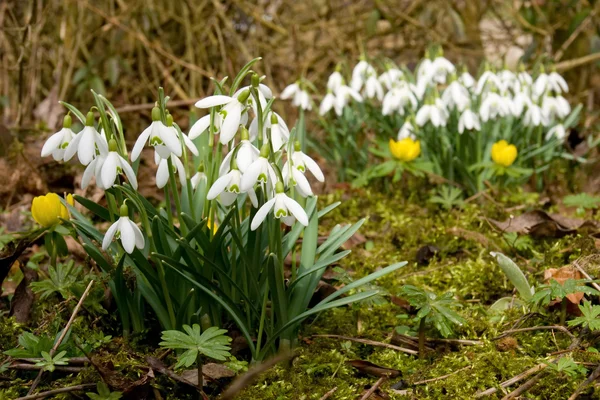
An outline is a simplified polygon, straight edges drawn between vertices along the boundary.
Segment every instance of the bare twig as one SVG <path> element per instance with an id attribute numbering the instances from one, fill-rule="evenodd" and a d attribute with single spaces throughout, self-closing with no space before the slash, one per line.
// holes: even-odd
<path id="1" fill-rule="evenodd" d="M 387 381 L 387 377 L 381 377 L 361 398 L 360 400 L 367 400 L 379 387 L 386 379 Z"/>
<path id="2" fill-rule="evenodd" d="M 598 10 L 595 7 L 590 13 L 577 27 L 571 34 L 556 53 L 554 58 L 555 62 L 560 61 L 565 51 L 579 35 L 584 29 L 586 29 L 589 24 L 595 16 Z"/>
<path id="3" fill-rule="evenodd" d="M 38 399 L 58 394 L 85 390 L 91 388 L 95 388 L 97 384 L 83 384 L 74 386 L 57 389 L 52 390 L 22 397 L 17 398 L 16 400 L 31 400 Z"/>
<path id="4" fill-rule="evenodd" d="M 413 355 L 417 355 L 418 351 L 405 348 L 386 343 L 380 342 L 364 339 L 349 337 L 337 335 L 313 335 L 313 337 L 334 338 L 345 340 L 353 341 L 359 343 L 380 347 L 383 347 L 403 352 L 409 354 Z"/>
<path id="5" fill-rule="evenodd" d="M 537 365 L 510 379 L 499 384 L 500 388 L 506 388 L 542 370 L 548 366 L 544 362 Z M 475 395 L 475 398 L 485 397 L 493 394 L 497 392 L 499 388 L 491 388 L 484 391 L 480 392 Z"/>
<path id="6" fill-rule="evenodd" d="M 433 382 L 445 379 L 453 375 L 465 370 L 473 368 L 473 367 L 474 366 L 471 365 L 464 367 L 445 375 L 434 378 L 424 380 L 415 382 L 414 381 L 413 385 L 419 385 Z"/>
<path id="7" fill-rule="evenodd" d="M 329 391 L 322 396 L 319 400 L 325 400 L 329 398 L 337 391 L 337 387 L 335 387 Z"/>
<path id="8" fill-rule="evenodd" d="M 38 366 L 33 364 L 21 363 L 16 363 L 8 366 L 9 369 L 26 370 L 40 370 L 44 368 L 43 366 Z M 58 371 L 77 373 L 81 372 L 85 367 L 62 366 L 55 366 L 55 370 Z"/>
<path id="9" fill-rule="evenodd" d="M 600 291 L 600 285 L 599 285 L 595 282 L 593 282 L 593 279 L 579 264 L 577 259 L 573 262 L 573 264 L 578 271 L 587 279 L 591 281 L 592 281 L 591 284 L 596 290 Z"/>
<path id="10" fill-rule="evenodd" d="M 49 353 L 52 358 L 58 348 L 61 344 L 69 330 L 83 303 L 83 302 L 89 293 L 94 282 L 95 281 L 91 280 L 88 285 L 74 309 L 70 318 L 62 332 L 60 336 Z M 27 395 L 31 395 L 39 383 L 45 369 L 41 369 L 34 381 Z"/>
<path id="11" fill-rule="evenodd" d="M 523 328 L 515 329 L 511 329 L 504 332 L 499 336 L 492 339 L 493 340 L 498 340 L 507 336 L 513 333 L 540 330 L 557 330 L 562 332 L 566 334 L 573 339 L 576 337 L 564 326 L 557 325 L 555 326 L 539 326 Z"/>
<path id="12" fill-rule="evenodd" d="M 600 376 L 600 366 L 598 366 L 590 375 L 587 379 L 578 386 L 575 391 L 568 399 L 569 400 L 575 400 L 584 389 L 595 380 Z"/>

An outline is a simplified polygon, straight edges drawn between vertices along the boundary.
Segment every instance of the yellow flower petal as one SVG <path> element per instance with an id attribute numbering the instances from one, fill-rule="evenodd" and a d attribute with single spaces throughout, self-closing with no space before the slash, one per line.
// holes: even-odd
<path id="1" fill-rule="evenodd" d="M 493 161 L 497 164 L 506 167 L 508 167 L 513 164 L 516 159 L 518 152 L 516 146 L 512 144 L 508 144 L 508 142 L 504 140 L 500 140 L 493 145 L 491 151 L 491 156 Z"/>
<path id="2" fill-rule="evenodd" d="M 393 157 L 397 159 L 402 161 L 409 162 L 417 158 L 420 154 L 421 150 L 420 145 L 420 141 L 416 141 L 410 138 L 406 138 L 399 141 L 395 141 L 391 138 L 389 142 L 389 147 Z"/>

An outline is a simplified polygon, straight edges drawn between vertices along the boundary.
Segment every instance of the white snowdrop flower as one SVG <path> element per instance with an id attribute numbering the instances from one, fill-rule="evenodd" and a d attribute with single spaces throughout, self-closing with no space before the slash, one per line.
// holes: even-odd
<path id="1" fill-rule="evenodd" d="M 346 105 L 347 105 L 351 98 L 358 102 L 362 102 L 363 100 L 362 96 L 358 92 L 352 88 L 343 84 L 338 90 L 336 94 L 336 100 L 334 104 L 334 109 L 337 115 L 341 116 Z"/>
<path id="2" fill-rule="evenodd" d="M 281 182 L 277 182 L 275 189 L 276 193 L 274 197 L 265 203 L 260 208 L 255 215 L 251 223 L 251 230 L 256 230 L 266 218 L 270 211 L 273 209 L 274 217 L 280 219 L 290 227 L 296 219 L 301 225 L 308 226 L 308 217 L 305 211 L 300 204 L 288 196 L 284 192 L 284 184 Z"/>
<path id="3" fill-rule="evenodd" d="M 457 80 L 455 80 L 446 88 L 442 94 L 442 100 L 447 108 L 455 108 L 459 111 L 465 110 L 470 104 L 470 96 L 468 90 Z"/>
<path id="4" fill-rule="evenodd" d="M 384 93 L 382 85 L 375 75 L 370 75 L 367 79 L 365 84 L 365 88 L 364 92 L 366 97 L 370 99 L 376 98 L 380 101 L 383 99 Z"/>
<path id="5" fill-rule="evenodd" d="M 397 141 L 404 140 L 402 139 L 410 138 L 414 140 L 416 139 L 416 135 L 414 133 L 414 128 L 411 122 L 407 119 L 402 126 L 399 131 L 397 135 Z"/>
<path id="6" fill-rule="evenodd" d="M 486 93 L 486 95 L 480 106 L 479 113 L 482 121 L 484 122 L 508 115 L 510 111 L 510 106 L 506 99 L 502 97 L 497 93 L 493 92 Z"/>
<path id="7" fill-rule="evenodd" d="M 102 186 L 105 189 L 112 187 L 115 183 L 117 175 L 124 173 L 132 187 L 137 191 L 137 180 L 134 172 L 132 168 L 128 163 L 117 151 L 117 142 L 112 138 L 109 143 L 109 151 L 101 166 L 100 175 Z"/>
<path id="8" fill-rule="evenodd" d="M 390 68 L 380 75 L 378 79 L 381 84 L 388 90 L 391 90 L 404 75 L 403 71 L 399 69 L 395 68 Z"/>
<path id="9" fill-rule="evenodd" d="M 547 125 L 548 121 L 542 111 L 541 107 L 531 101 L 528 105 L 524 115 L 523 121 L 524 125 L 529 126 L 534 126 Z"/>
<path id="10" fill-rule="evenodd" d="M 516 77 L 515 73 L 507 69 L 504 69 L 497 73 L 500 82 L 500 86 L 499 88 L 501 92 L 503 92 L 513 88 L 516 83 L 518 84 L 517 75 Z"/>
<path id="11" fill-rule="evenodd" d="M 531 103 L 531 99 L 526 93 L 522 92 L 517 92 L 513 97 L 510 103 L 510 108 L 511 112 L 514 117 L 520 117 L 527 106 Z"/>
<path id="12" fill-rule="evenodd" d="M 555 71 L 552 71 L 548 76 L 548 84 L 551 90 L 552 90 L 558 94 L 564 93 L 568 93 L 568 87 L 567 83 L 563 77 Z"/>
<path id="13" fill-rule="evenodd" d="M 474 130 L 479 131 L 481 130 L 481 126 L 478 115 L 470 109 L 466 109 L 461 115 L 458 122 L 458 130 L 461 135 L 465 130 Z"/>
<path id="14" fill-rule="evenodd" d="M 283 91 L 281 92 L 280 97 L 281 99 L 286 100 L 294 98 L 297 93 L 301 90 L 299 84 L 296 82 L 285 87 Z"/>
<path id="15" fill-rule="evenodd" d="M 156 175 L 156 184 L 159 189 L 164 187 L 167 183 L 170 177 L 169 172 L 169 164 L 168 160 L 170 159 L 173 170 L 175 172 L 179 175 L 180 182 L 183 187 L 186 183 L 186 176 L 185 169 L 180 159 L 173 154 L 172 154 L 167 158 L 163 158 L 158 155 L 158 167 Z"/>
<path id="16" fill-rule="evenodd" d="M 219 171 L 219 176 L 223 175 L 229 171 L 232 158 L 234 154 L 236 155 L 235 160 L 238 169 L 243 173 L 247 170 L 250 165 L 259 157 L 260 152 L 250 141 L 248 132 L 243 126 L 242 130 L 240 143 L 234 147 L 231 150 L 222 161 Z"/>
<path id="17" fill-rule="evenodd" d="M 327 89 L 332 92 L 334 93 L 338 90 L 340 86 L 344 84 L 344 79 L 341 74 L 338 70 L 335 70 L 329 77 L 327 83 Z"/>
<path id="18" fill-rule="evenodd" d="M 420 63 L 417 69 L 417 81 L 421 81 L 428 82 L 431 80 L 431 76 L 433 75 L 433 64 L 432 60 L 428 58 L 424 58 Z"/>
<path id="19" fill-rule="evenodd" d="M 241 178 L 241 191 L 247 192 L 254 187 L 256 183 L 272 184 L 277 180 L 277 176 L 268 159 L 269 153 L 269 143 L 264 143 L 259 156 L 248 168 Z"/>
<path id="20" fill-rule="evenodd" d="M 95 157 L 86 167 L 82 176 L 81 183 L 81 188 L 86 189 L 89 185 L 93 176 L 96 182 L 97 187 L 102 190 L 106 190 L 107 189 L 102 183 L 101 173 L 104 162 L 106 160 L 107 154 L 100 154 Z"/>
<path id="21" fill-rule="evenodd" d="M 311 172 L 314 177 L 320 182 L 324 182 L 325 180 L 324 174 L 318 164 L 310 157 L 301 151 L 301 145 L 299 141 L 294 142 L 294 150 L 291 156 L 291 164 L 292 168 L 297 170 L 304 174 L 307 170 Z M 284 170 L 286 169 L 284 166 Z"/>
<path id="22" fill-rule="evenodd" d="M 152 122 L 149 127 L 145 129 L 136 141 L 131 153 L 131 160 L 136 161 L 139 157 L 145 144 L 148 142 L 159 154 L 163 158 L 169 157 L 171 153 L 179 157 L 182 155 L 182 147 L 176 130 L 162 123 L 160 116 L 160 111 L 158 107 L 154 107 L 152 111 Z"/>
<path id="23" fill-rule="evenodd" d="M 263 115 L 263 125 L 262 134 L 263 138 L 266 138 L 268 128 L 271 128 L 271 123 L 272 117 L 274 114 L 277 118 L 281 130 L 283 135 L 289 137 L 290 133 L 289 129 L 287 125 L 281 116 L 277 113 L 270 111 Z M 249 135 L 249 140 L 254 141 L 258 136 L 258 114 L 252 121 L 248 129 Z"/>
<path id="24" fill-rule="evenodd" d="M 546 140 L 550 140 L 554 137 L 559 140 L 562 141 L 567 137 L 567 133 L 566 129 L 562 123 L 560 123 L 556 125 L 549 129 L 545 137 Z"/>
<path id="25" fill-rule="evenodd" d="M 406 83 L 400 85 L 395 85 L 384 97 L 382 104 L 382 111 L 383 115 L 387 115 L 394 111 L 398 112 L 403 116 L 405 112 L 405 108 L 410 105 L 411 109 L 417 109 L 418 101 L 415 95 Z"/>
<path id="26" fill-rule="evenodd" d="M 483 93 L 488 91 L 490 87 L 499 89 L 502 87 L 502 83 L 499 77 L 491 71 L 487 70 L 479 77 L 477 84 L 475 92 L 479 95 L 483 94 Z"/>
<path id="27" fill-rule="evenodd" d="M 241 192 L 240 188 L 241 180 L 241 174 L 235 165 L 229 172 L 217 179 L 213 184 L 207 194 L 207 200 L 212 200 L 219 197 L 221 202 L 224 206 L 230 206 Z"/>
<path id="28" fill-rule="evenodd" d="M 533 80 L 531 76 L 528 72 L 523 69 L 517 75 L 517 79 L 521 86 L 529 87 L 533 85 Z"/>
<path id="29" fill-rule="evenodd" d="M 469 89 L 473 88 L 476 84 L 475 80 L 471 74 L 467 71 L 466 71 L 462 73 L 458 79 L 461 84 L 465 87 Z"/>
<path id="30" fill-rule="evenodd" d="M 68 161 L 77 153 L 79 161 L 83 165 L 88 165 L 97 154 L 108 154 L 108 145 L 105 138 L 94 128 L 94 114 L 90 110 L 86 117 L 86 125 L 83 130 L 74 136 L 70 141 L 64 152 L 64 161 Z"/>
<path id="31" fill-rule="evenodd" d="M 63 128 L 49 137 L 45 143 L 41 151 L 41 157 L 46 157 L 51 155 L 55 161 L 62 161 L 64 157 L 65 151 L 75 134 L 71 129 L 72 121 L 71 115 L 67 114 L 63 120 Z"/>
<path id="32" fill-rule="evenodd" d="M 432 126 L 438 127 L 445 126 L 446 122 L 445 114 L 445 110 L 439 106 L 441 104 L 437 104 L 425 104 L 421 106 L 416 115 L 415 120 L 416 124 L 421 127 L 425 125 L 427 122 L 431 122 Z"/>
<path id="33" fill-rule="evenodd" d="M 242 121 L 242 114 L 244 114 L 246 110 L 246 105 L 250 96 L 250 89 L 246 89 L 231 97 L 223 95 L 215 95 L 207 97 L 196 102 L 195 106 L 198 108 L 211 108 L 219 106 L 223 106 L 219 112 L 221 114 L 222 120 L 220 124 L 220 134 L 219 139 L 222 144 L 226 144 L 232 140 L 237 132 L 240 124 Z"/>
<path id="34" fill-rule="evenodd" d="M 188 136 L 192 140 L 198 137 L 206 131 L 207 131 L 210 126 L 211 122 L 211 115 L 209 114 L 202 117 L 195 122 L 190 129 Z M 220 113 L 215 113 L 214 118 L 213 125 L 214 123 L 215 132 L 219 131 L 222 121 L 222 117 Z"/>
<path id="35" fill-rule="evenodd" d="M 274 152 L 279 151 L 287 142 L 289 138 L 289 134 L 284 131 L 281 127 L 278 122 L 278 117 L 273 113 L 271 116 L 270 141 Z M 263 138 L 264 142 L 269 138 L 265 135 Z"/>
<path id="36" fill-rule="evenodd" d="M 292 106 L 293 105 L 300 108 L 304 110 L 312 110 L 312 106 L 311 99 L 309 94 L 306 90 L 302 90 L 297 93 L 292 102 Z"/>
<path id="37" fill-rule="evenodd" d="M 204 171 L 204 164 L 202 161 L 198 168 L 198 171 L 190 178 L 191 184 L 193 189 L 196 189 L 200 183 L 204 183 L 206 185 L 208 179 Z"/>
<path id="38" fill-rule="evenodd" d="M 423 100 L 429 84 L 426 80 L 419 80 L 416 85 L 414 84 L 409 84 L 410 90 L 414 93 L 418 100 Z"/>
<path id="39" fill-rule="evenodd" d="M 319 109 L 319 113 L 320 115 L 324 115 L 330 111 L 334 106 L 336 99 L 336 98 L 332 92 L 328 91 L 326 95 L 323 99 L 320 105 Z"/>
<path id="40" fill-rule="evenodd" d="M 352 77 L 350 87 L 357 92 L 360 91 L 363 86 L 366 82 L 367 78 L 373 75 L 377 75 L 375 70 L 366 60 L 360 60 L 354 68 L 352 73 Z"/>
<path id="41" fill-rule="evenodd" d="M 105 234 L 102 244 L 102 249 L 107 250 L 113 240 L 113 239 L 120 240 L 125 251 L 130 255 L 136 247 L 141 250 L 145 245 L 145 239 L 139 227 L 132 221 L 130 219 L 128 215 L 128 208 L 124 202 L 120 209 L 120 217 L 116 222 L 111 225 Z"/>
<path id="42" fill-rule="evenodd" d="M 564 97 L 559 95 L 560 96 L 545 96 L 542 101 L 542 110 L 546 119 L 550 121 L 556 118 L 563 119 L 567 117 L 571 111 L 571 108 L 568 102 Z"/>
<path id="43" fill-rule="evenodd" d="M 431 77 L 432 81 L 441 84 L 445 84 L 448 76 L 455 73 L 456 69 L 454 65 L 448 60 L 442 56 L 438 56 L 432 61 L 431 68 L 432 72 Z"/>

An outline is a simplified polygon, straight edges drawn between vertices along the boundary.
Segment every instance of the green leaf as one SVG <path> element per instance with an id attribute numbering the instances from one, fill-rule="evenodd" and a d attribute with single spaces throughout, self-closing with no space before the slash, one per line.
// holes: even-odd
<path id="1" fill-rule="evenodd" d="M 495 258 L 504 273 L 518 291 L 520 295 L 525 301 L 529 301 L 534 293 L 534 289 L 529 284 L 525 276 L 518 266 L 509 258 L 502 253 L 492 252 L 491 255 Z"/>
<path id="2" fill-rule="evenodd" d="M 196 361 L 199 354 L 221 361 L 225 361 L 230 355 L 229 351 L 230 347 L 231 338 L 225 335 L 226 330 L 215 327 L 210 327 L 200 334 L 200 327 L 197 323 L 191 327 L 188 325 L 182 325 L 186 333 L 175 330 L 162 331 L 162 342 L 159 343 L 160 346 L 172 349 L 181 349 L 186 350 L 179 358 L 176 368 L 184 366 L 189 367 Z"/>

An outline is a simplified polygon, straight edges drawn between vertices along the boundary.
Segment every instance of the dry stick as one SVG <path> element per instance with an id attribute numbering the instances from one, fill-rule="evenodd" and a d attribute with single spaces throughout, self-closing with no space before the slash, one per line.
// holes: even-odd
<path id="1" fill-rule="evenodd" d="M 600 376 L 600 366 L 598 366 L 590 375 L 587 379 L 578 386 L 575 391 L 568 399 L 569 400 L 575 400 L 584 389 L 591 383 Z"/>
<path id="2" fill-rule="evenodd" d="M 30 371 L 40 370 L 44 368 L 43 366 L 38 366 L 33 364 L 21 363 L 16 364 L 12 364 L 8 366 L 9 369 L 24 370 L 32 370 Z M 55 366 L 55 370 L 58 371 L 69 372 L 74 373 L 78 373 L 85 369 L 84 367 L 62 366 Z"/>
<path id="3" fill-rule="evenodd" d="M 98 385 L 94 384 L 83 384 L 74 386 L 51 390 L 50 391 L 42 392 L 33 395 L 29 395 L 22 397 L 17 398 L 16 400 L 31 400 L 38 399 L 46 397 L 57 394 L 83 390 L 91 388 L 94 388 Z"/>
<path id="4" fill-rule="evenodd" d="M 590 13 L 578 26 L 561 46 L 559 50 L 555 53 L 554 61 L 557 62 L 561 59 L 565 51 L 579 35 L 583 30 L 587 28 L 587 27 L 591 21 L 595 16 L 597 12 L 596 8 L 590 12 Z"/>
<path id="5" fill-rule="evenodd" d="M 533 374 L 538 372 L 547 367 L 547 364 L 541 363 L 537 365 L 510 379 L 499 384 L 500 388 L 506 388 L 524 379 Z M 474 398 L 478 398 L 491 395 L 497 392 L 499 388 L 491 388 L 481 392 L 477 393 Z"/>
<path id="6" fill-rule="evenodd" d="M 329 391 L 322 396 L 319 400 L 325 400 L 332 396 L 337 390 L 337 387 L 335 387 Z"/>
<path id="7" fill-rule="evenodd" d="M 63 331 L 61 335 L 49 353 L 52 358 L 56 351 L 61 344 L 70 328 L 77 314 L 85 299 L 89 293 L 94 282 L 95 281 L 91 280 L 87 287 L 73 311 L 73 312 Z M 27 395 L 31 395 L 39 383 L 45 369 L 41 369 L 33 383 Z"/>
<path id="8" fill-rule="evenodd" d="M 417 355 L 418 351 L 405 348 L 386 343 L 374 341 L 366 339 L 362 339 L 343 336 L 337 335 L 313 335 L 313 337 L 335 338 L 352 341 L 365 344 L 374 346 L 383 347 L 399 351 L 409 354 L 413 355 Z"/>
<path id="9" fill-rule="evenodd" d="M 415 382 L 414 381 L 413 385 L 419 385 L 437 381 L 445 379 L 451 376 L 467 369 L 472 369 L 474 365 L 470 365 L 465 367 L 464 367 L 445 375 L 434 378 L 424 380 Z"/>
<path id="10" fill-rule="evenodd" d="M 364 394 L 366 395 L 362 396 L 360 400 L 367 400 L 379 387 L 387 378 L 388 377 L 382 377 Z"/>
<path id="11" fill-rule="evenodd" d="M 534 326 L 536 327 L 531 327 L 515 329 L 507 330 L 501 335 L 492 339 L 493 340 L 498 340 L 507 336 L 513 333 L 530 331 L 539 330 L 558 330 L 566 334 L 573 339 L 576 337 L 566 328 L 562 326 Z"/>
<path id="12" fill-rule="evenodd" d="M 593 287 L 597 290 L 600 291 L 600 285 L 593 281 L 592 277 L 579 265 L 578 260 L 574 260 L 573 264 L 576 268 L 584 277 L 593 282 L 590 282 Z"/>

